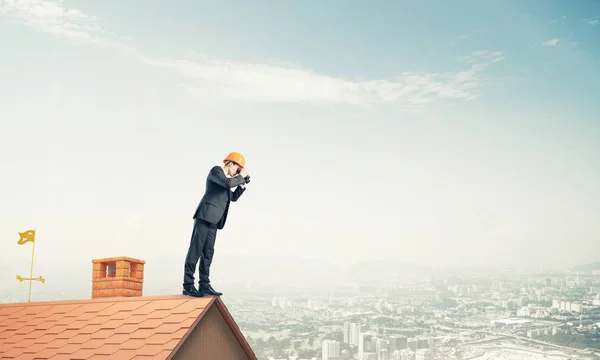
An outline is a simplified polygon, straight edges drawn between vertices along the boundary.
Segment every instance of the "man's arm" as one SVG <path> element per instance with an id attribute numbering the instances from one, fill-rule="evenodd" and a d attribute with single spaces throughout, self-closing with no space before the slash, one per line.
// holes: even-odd
<path id="1" fill-rule="evenodd" d="M 241 175 L 237 175 L 229 179 L 225 174 L 222 168 L 218 166 L 214 166 L 209 173 L 208 180 L 224 188 L 229 189 L 240 185 L 245 183 L 245 179 Z"/>
<path id="2" fill-rule="evenodd" d="M 243 184 L 239 186 L 238 186 L 235 191 L 232 191 L 231 201 L 234 202 L 236 202 L 244 192 L 246 190 Z"/>

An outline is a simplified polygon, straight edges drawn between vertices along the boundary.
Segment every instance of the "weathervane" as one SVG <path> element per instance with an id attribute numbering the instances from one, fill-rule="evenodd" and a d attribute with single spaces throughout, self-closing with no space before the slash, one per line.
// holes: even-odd
<path id="1" fill-rule="evenodd" d="M 36 229 L 32 230 L 28 230 L 24 232 L 19 232 L 20 238 L 17 243 L 19 245 L 23 245 L 28 242 L 32 242 L 32 254 L 30 272 L 30 276 L 27 278 L 22 277 L 21 275 L 17 275 L 16 279 L 21 282 L 28 280 L 29 282 L 28 302 L 30 302 L 31 293 L 32 285 L 32 281 L 40 281 L 41 283 L 45 283 L 45 279 L 41 276 L 34 278 L 33 277 L 34 252 L 35 248 L 35 239 Z"/>

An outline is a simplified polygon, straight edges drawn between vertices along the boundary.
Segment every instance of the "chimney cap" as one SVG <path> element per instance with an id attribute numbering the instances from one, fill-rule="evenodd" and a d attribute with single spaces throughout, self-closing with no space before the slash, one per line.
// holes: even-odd
<path id="1" fill-rule="evenodd" d="M 124 256 L 120 256 L 122 257 L 114 257 L 97 259 L 93 259 L 91 263 L 106 263 L 120 261 L 127 261 L 132 263 L 145 264 L 145 261 L 143 260 L 133 258 Z"/>

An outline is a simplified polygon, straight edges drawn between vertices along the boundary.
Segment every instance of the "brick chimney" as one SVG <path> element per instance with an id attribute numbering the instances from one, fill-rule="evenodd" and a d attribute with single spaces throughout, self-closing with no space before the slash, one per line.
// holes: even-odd
<path id="1" fill-rule="evenodd" d="M 115 257 L 113 258 L 108 258 L 92 260 L 93 266 L 92 291 L 92 298 L 111 297 L 125 297 L 142 296 L 145 261 L 127 257 Z"/>

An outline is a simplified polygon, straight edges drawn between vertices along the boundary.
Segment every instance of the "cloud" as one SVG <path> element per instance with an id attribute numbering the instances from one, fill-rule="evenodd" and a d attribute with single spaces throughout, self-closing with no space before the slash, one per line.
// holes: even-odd
<path id="1" fill-rule="evenodd" d="M 408 105 L 419 105 L 441 99 L 470 100 L 475 98 L 480 84 L 480 73 L 487 68 L 489 62 L 497 61 L 499 57 L 488 57 L 487 52 L 483 55 L 476 53 L 470 56 L 472 65 L 466 70 L 457 72 L 437 73 L 405 73 L 389 79 L 381 80 L 354 81 L 318 74 L 308 69 L 301 68 L 225 61 L 204 55 L 191 56 L 188 60 L 166 58 L 144 59 L 148 64 L 173 70 L 188 79 L 185 87 L 192 92 L 208 96 L 215 91 L 222 95 L 248 101 L 309 102 L 344 103 L 358 105 L 392 102 L 402 102 Z"/>
<path id="2" fill-rule="evenodd" d="M 464 40 L 469 38 L 469 35 L 467 34 L 464 34 L 460 35 L 454 38 L 457 40 Z"/>
<path id="3" fill-rule="evenodd" d="M 553 47 L 557 45 L 559 41 L 558 37 L 553 39 L 551 39 L 544 42 L 543 43 L 544 46 L 551 46 Z"/>
<path id="4" fill-rule="evenodd" d="M 470 55 L 462 56 L 457 58 L 457 61 L 472 64 L 476 64 L 483 65 L 491 62 L 491 63 L 500 61 L 504 60 L 503 52 L 499 51 L 491 52 L 493 51 L 475 51 Z"/>
<path id="5" fill-rule="evenodd" d="M 587 19 L 589 20 L 585 20 L 585 22 L 586 24 L 594 26 L 598 24 L 599 22 L 599 20 L 597 19 Z"/>
<path id="6" fill-rule="evenodd" d="M 73 8 L 66 8 L 63 4 L 62 0 L 53 1 L 35 0 L 0 0 L 0 16 L 5 16 L 15 18 L 19 20 L 31 29 L 52 34 L 58 37 L 68 40 L 75 45 L 79 45 L 105 47 L 111 47 L 123 51 L 135 51 L 132 47 L 127 46 L 124 38 L 120 38 L 115 35 L 100 28 L 96 23 L 98 19 Z"/>
<path id="7" fill-rule="evenodd" d="M 364 106 L 386 103 L 398 103 L 411 107 L 442 100 L 467 101 L 477 97 L 484 82 L 484 72 L 490 64 L 504 59 L 501 52 L 478 51 L 460 59 L 459 63 L 467 66 L 461 71 L 432 73 L 408 72 L 387 79 L 365 80 L 346 79 L 319 74 L 307 68 L 272 64 L 256 64 L 223 60 L 204 54 L 189 55 L 183 58 L 165 57 L 148 57 L 133 45 L 133 41 L 102 29 L 98 24 L 99 19 L 67 6 L 60 0 L 0 0 L 0 15 L 17 19 L 33 30 L 52 34 L 68 41 L 77 46 L 91 46 L 108 48 L 126 52 L 145 64 L 170 71 L 180 75 L 182 87 L 191 93 L 206 96 L 218 96 L 254 102 L 313 103 L 334 103 Z"/>

